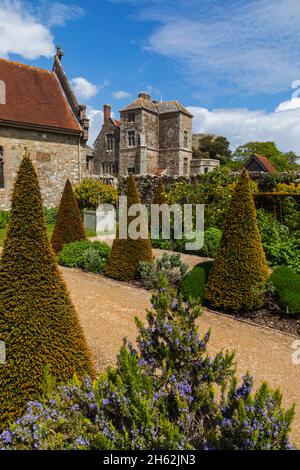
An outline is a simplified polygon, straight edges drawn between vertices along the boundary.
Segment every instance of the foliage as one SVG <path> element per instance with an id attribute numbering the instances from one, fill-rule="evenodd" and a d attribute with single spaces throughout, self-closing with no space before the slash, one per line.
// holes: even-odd
<path id="1" fill-rule="evenodd" d="M 223 404 L 219 425 L 218 433 L 220 433 L 217 439 L 215 434 L 209 447 L 210 449 L 233 450 L 270 450 L 293 449 L 288 440 L 289 430 L 294 417 L 294 407 L 286 411 L 282 407 L 282 396 L 278 390 L 271 391 L 265 381 L 260 387 L 256 393 L 252 396 L 253 384 L 253 378 L 248 374 L 243 377 L 243 383 L 241 387 L 237 388 L 235 382 L 228 394 L 228 402 Z"/>
<path id="2" fill-rule="evenodd" d="M 238 388 L 235 376 L 234 355 L 228 352 L 218 352 L 214 357 L 207 354 L 210 332 L 199 338 L 197 323 L 201 310 L 192 303 L 184 301 L 168 288 L 166 281 L 162 278 L 157 292 L 152 297 L 152 309 L 148 311 L 146 324 L 136 320 L 139 332 L 137 340 L 138 351 L 125 341 L 117 358 L 117 365 L 103 374 L 94 383 L 87 379 L 80 383 L 75 376 L 72 383 L 60 387 L 48 398 L 28 404 L 27 413 L 0 435 L 0 449 L 94 449 L 121 450 L 160 449 L 170 450 L 191 449 L 286 449 L 291 447 L 289 436 L 294 412 L 293 408 L 286 411 L 282 408 L 280 392 L 271 392 L 265 384 L 252 397 L 252 380 L 247 374 Z"/>
<path id="3" fill-rule="evenodd" d="M 169 255 L 165 252 L 162 257 L 154 260 L 153 262 L 140 262 L 139 267 L 139 274 L 142 281 L 146 288 L 151 289 L 156 288 L 159 280 L 162 274 L 166 276 L 170 284 L 174 287 L 178 285 L 182 277 L 187 272 L 188 266 L 183 262 L 178 254 Z"/>
<path id="4" fill-rule="evenodd" d="M 92 178 L 85 178 L 75 189 L 75 195 L 78 201 L 79 206 L 81 209 L 96 210 L 99 204 L 111 204 L 115 205 L 118 199 L 118 192 L 113 186 L 106 184 L 102 183 L 100 180 Z"/>
<path id="5" fill-rule="evenodd" d="M 226 161 L 230 160 L 231 156 L 230 143 L 226 138 L 222 136 L 205 135 L 199 139 L 199 144 L 198 148 L 193 148 L 193 158 L 203 158 L 218 159 L 222 162 L 226 162 Z"/>
<path id="6" fill-rule="evenodd" d="M 276 170 L 281 172 L 290 170 L 295 168 L 297 160 L 297 155 L 292 152 L 282 153 L 277 147 L 274 142 L 248 142 L 248 143 L 237 148 L 234 153 L 233 158 L 244 163 L 250 156 L 254 154 L 258 154 L 263 156 L 269 159 L 276 169 Z"/>
<path id="7" fill-rule="evenodd" d="M 205 230 L 204 235 L 204 244 L 201 250 L 200 249 L 200 254 L 201 256 L 214 258 L 216 256 L 220 243 L 222 235 L 222 231 L 217 228 L 213 227 L 212 227 Z"/>
<path id="8" fill-rule="evenodd" d="M 121 280 L 132 280 L 139 277 L 138 271 L 140 262 L 143 261 L 150 262 L 153 258 L 151 241 L 149 237 L 146 239 L 141 238 L 135 239 L 131 239 L 128 234 L 126 239 L 119 238 L 119 232 L 117 229 L 117 235 L 114 241 L 108 262 L 105 269 L 105 274 L 109 277 Z M 134 204 L 141 204 L 140 197 L 137 190 L 135 181 L 132 175 L 127 178 L 126 191 L 128 209 Z M 127 219 L 127 229 L 135 217 L 130 215 Z"/>
<path id="9" fill-rule="evenodd" d="M 60 382 L 64 382 L 72 378 L 75 372 L 81 377 L 87 374 L 93 374 L 93 368 L 87 345 L 75 311 L 64 283 L 59 273 L 56 260 L 48 240 L 40 191 L 37 176 L 30 158 L 26 153 L 19 168 L 13 190 L 10 222 L 0 265 L 0 340 L 6 344 L 7 358 L 6 364 L 0 367 L 0 428 L 4 427 L 11 420 L 23 414 L 26 404 L 38 396 L 43 379 L 45 366 L 48 366 L 53 376 Z"/>
<path id="10" fill-rule="evenodd" d="M 158 238 L 160 239 L 153 239 L 151 240 L 153 248 L 156 248 L 164 250 L 174 250 L 176 247 L 174 241 L 166 239 Z"/>
<path id="11" fill-rule="evenodd" d="M 206 261 L 208 262 L 200 263 L 197 265 L 183 277 L 180 284 L 179 291 L 182 295 L 184 300 L 188 300 L 190 299 L 203 303 L 205 299 L 205 288 L 208 277 L 213 265 L 213 261 Z"/>
<path id="12" fill-rule="evenodd" d="M 201 305 L 203 303 L 205 290 L 206 280 L 205 271 L 200 267 L 196 266 L 189 272 L 183 278 L 180 285 L 180 291 L 185 301 L 186 300 L 190 299 L 198 301 Z"/>
<path id="13" fill-rule="evenodd" d="M 286 265 L 294 269 L 295 271 L 300 273 L 300 239 L 297 235 L 297 233 L 291 233 L 288 227 L 281 224 L 269 213 L 260 208 L 257 212 L 257 219 L 263 245 L 267 259 L 271 266 Z"/>
<path id="14" fill-rule="evenodd" d="M 74 242 L 64 245 L 58 256 L 59 264 L 64 266 L 83 269 L 89 272 L 103 272 L 105 266 L 107 262 L 110 252 L 110 248 L 105 242 L 84 240 L 85 241 L 80 241 Z"/>
<path id="15" fill-rule="evenodd" d="M 8 211 L 1 210 L 0 213 L 0 229 L 4 229 L 8 226 L 10 217 L 10 212 Z"/>
<path id="16" fill-rule="evenodd" d="M 62 196 L 59 207 L 54 230 L 52 235 L 51 242 L 53 248 L 56 253 L 59 253 L 63 246 L 68 243 L 81 240 L 85 240 L 86 236 L 79 208 L 69 179 L 67 179 Z"/>
<path id="17" fill-rule="evenodd" d="M 56 221 L 58 211 L 59 210 L 55 207 L 50 208 L 44 207 L 44 212 L 45 220 L 47 225 L 54 225 Z"/>
<path id="18" fill-rule="evenodd" d="M 292 269 L 286 266 L 281 266 L 276 268 L 273 272 L 270 277 L 270 282 L 273 286 L 277 295 L 278 295 L 283 306 L 285 307 L 288 314 L 300 314 L 300 275 L 295 273 Z"/>
<path id="19" fill-rule="evenodd" d="M 275 189 L 275 192 L 288 193 L 293 193 L 300 194 L 300 183 L 288 183 L 290 184 L 282 183 L 278 183 Z"/>
<path id="20" fill-rule="evenodd" d="M 239 182 L 236 186 L 234 192 L 228 212 L 220 245 L 206 288 L 205 297 L 213 307 L 236 311 L 248 311 L 260 307 L 264 301 L 264 291 L 269 272 L 264 253 L 256 220 L 256 214 L 250 182 L 249 172 L 243 171 Z"/>
<path id="21" fill-rule="evenodd" d="M 160 178 L 155 192 L 153 200 L 153 204 L 159 204 L 157 205 L 166 204 L 167 202 L 167 200 L 164 185 L 162 179 Z"/>

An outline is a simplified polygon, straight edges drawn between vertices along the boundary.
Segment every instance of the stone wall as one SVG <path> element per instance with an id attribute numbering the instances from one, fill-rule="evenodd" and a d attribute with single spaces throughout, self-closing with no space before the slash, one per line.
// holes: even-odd
<path id="1" fill-rule="evenodd" d="M 277 184 L 278 183 L 291 183 L 300 180 L 300 172 L 291 172 L 287 173 L 278 173 L 277 176 L 264 173 L 255 173 L 251 174 L 252 179 L 258 184 L 260 191 L 265 192 L 272 191 Z M 160 178 L 155 176 L 146 175 L 144 176 L 136 176 L 135 178 L 142 202 L 148 206 L 152 203 L 157 185 Z M 195 175 L 187 177 L 183 176 L 176 176 L 166 175 L 161 177 L 166 190 L 169 190 L 176 182 L 189 182 L 196 185 L 201 178 L 205 178 L 207 175 Z M 125 194 L 126 177 L 118 177 L 118 186 L 119 194 Z M 238 178 L 241 172 L 232 172 L 231 176 Z"/>
<path id="2" fill-rule="evenodd" d="M 0 145 L 4 150 L 4 178 L 5 188 L 0 190 L 0 209 L 9 209 L 11 191 L 16 174 L 26 147 L 29 152 L 38 174 L 44 205 L 48 207 L 52 207 L 58 205 L 65 182 L 68 177 L 73 184 L 79 183 L 79 174 L 84 175 L 86 170 L 85 155 L 85 151 L 83 147 L 79 146 L 79 136 L 66 135 L 4 127 L 0 127 Z"/>
<path id="3" fill-rule="evenodd" d="M 99 175 L 106 174 L 111 174 L 115 175 L 118 174 L 119 164 L 119 155 L 120 135 L 120 131 L 119 127 L 115 126 L 109 118 L 104 124 L 101 131 L 98 136 L 95 142 L 94 149 L 94 173 Z M 114 146 L 113 150 L 107 150 L 107 134 L 114 134 Z"/>

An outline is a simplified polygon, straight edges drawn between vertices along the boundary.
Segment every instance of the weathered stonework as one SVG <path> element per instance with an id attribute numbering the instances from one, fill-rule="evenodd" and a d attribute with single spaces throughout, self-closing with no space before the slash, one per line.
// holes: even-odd
<path id="1" fill-rule="evenodd" d="M 141 93 L 135 101 L 120 111 L 120 122 L 113 120 L 106 114 L 106 120 L 95 143 L 95 174 L 105 175 L 102 169 L 107 160 L 107 136 L 112 130 L 110 126 L 114 123 L 119 122 L 120 139 L 119 144 L 119 152 L 111 153 L 111 157 L 115 159 L 115 164 L 119 170 L 116 174 L 124 176 L 130 173 L 138 175 L 150 174 L 155 175 L 163 170 L 172 175 L 189 175 L 190 167 L 190 161 L 192 157 L 192 115 L 181 105 L 176 101 L 172 101 L 160 103 L 151 101 L 149 94 Z M 131 141 L 129 133 L 133 133 L 135 142 Z M 104 114 L 107 113 L 108 105 L 104 105 Z M 117 139 L 115 147 L 117 151 Z M 108 118 L 111 125 L 107 122 Z"/>
<path id="2" fill-rule="evenodd" d="M 52 207 L 58 205 L 65 182 L 68 177 L 73 184 L 79 183 L 80 174 L 85 175 L 85 166 L 84 159 L 85 157 L 84 148 L 79 145 L 79 137 L 70 135 L 58 134 L 7 127 L 0 127 L 0 145 L 4 150 L 4 189 L 0 189 L 0 209 L 9 209 L 11 192 L 16 174 L 26 147 L 27 148 L 34 164 L 39 178 L 44 205 L 48 207 Z"/>

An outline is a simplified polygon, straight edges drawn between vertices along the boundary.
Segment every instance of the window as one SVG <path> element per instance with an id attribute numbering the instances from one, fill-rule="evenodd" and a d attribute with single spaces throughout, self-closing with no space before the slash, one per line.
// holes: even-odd
<path id="1" fill-rule="evenodd" d="M 114 148 L 114 135 L 112 134 L 107 134 L 106 137 L 106 146 L 108 151 L 112 151 Z"/>
<path id="2" fill-rule="evenodd" d="M 209 168 L 208 167 L 204 167 L 204 173 L 208 173 L 209 172 Z"/>
<path id="3" fill-rule="evenodd" d="M 130 147 L 134 147 L 135 145 L 135 131 L 128 131 L 128 146 Z"/>
<path id="4" fill-rule="evenodd" d="M 6 89 L 5 82 L 1 80 L 0 81 L 0 104 L 6 104 Z"/>
<path id="5" fill-rule="evenodd" d="M 135 113 L 133 112 L 129 112 L 128 115 L 128 122 L 135 122 Z"/>
<path id="6" fill-rule="evenodd" d="M 183 171 L 184 175 L 188 175 L 188 158 L 184 158 L 183 169 Z"/>
<path id="7" fill-rule="evenodd" d="M 184 131 L 184 148 L 188 148 L 188 131 Z"/>
<path id="8" fill-rule="evenodd" d="M 3 147 L 0 147 L 0 189 L 3 189 L 4 187 L 4 152 Z"/>
<path id="9" fill-rule="evenodd" d="M 89 155 L 87 155 L 86 158 L 86 168 L 87 172 L 92 173 L 93 165 L 93 156 Z"/>
<path id="10" fill-rule="evenodd" d="M 128 167 L 127 169 L 127 173 L 128 175 L 136 173 L 135 172 L 135 171 L 134 167 Z"/>

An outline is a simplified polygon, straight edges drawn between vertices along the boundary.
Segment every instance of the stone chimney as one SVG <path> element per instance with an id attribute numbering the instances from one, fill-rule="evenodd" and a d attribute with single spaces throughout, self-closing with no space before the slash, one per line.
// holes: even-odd
<path id="1" fill-rule="evenodd" d="M 148 94 L 144 92 L 140 92 L 142 93 L 139 93 L 138 98 L 141 98 L 147 101 L 151 101 L 151 96 Z"/>
<path id="2" fill-rule="evenodd" d="M 104 122 L 108 121 L 111 117 L 111 106 L 107 104 L 104 104 L 103 109 L 103 116 Z"/>

